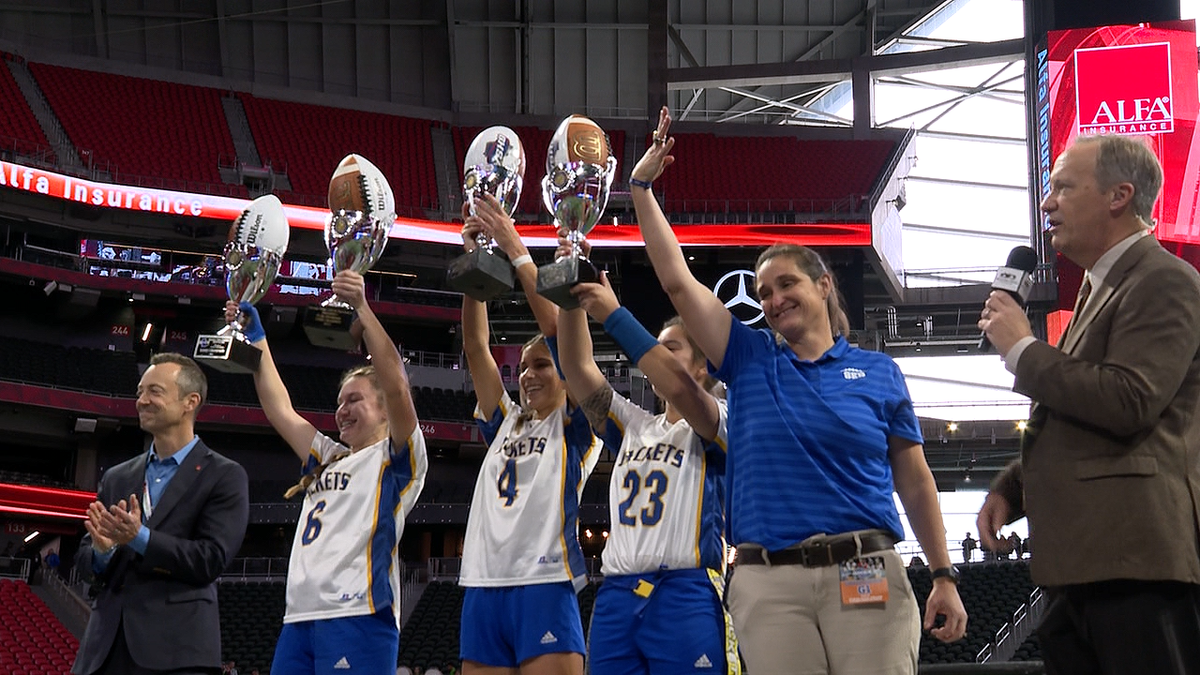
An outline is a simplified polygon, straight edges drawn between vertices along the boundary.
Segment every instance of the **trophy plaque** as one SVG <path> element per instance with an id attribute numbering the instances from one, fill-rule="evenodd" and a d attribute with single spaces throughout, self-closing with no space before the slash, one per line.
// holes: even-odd
<path id="1" fill-rule="evenodd" d="M 275 279 L 288 245 L 290 232 L 281 201 L 275 195 L 265 195 L 254 200 L 233 223 L 224 251 L 227 297 L 234 303 L 248 302 L 254 304 L 263 297 Z M 235 319 L 215 334 L 200 334 L 194 352 L 194 359 L 220 371 L 234 373 L 252 373 L 256 371 L 262 352 L 244 336 L 239 320 Z"/>
<path id="2" fill-rule="evenodd" d="M 521 193 L 526 162 L 522 145 L 515 132 L 505 126 L 493 126 L 479 133 L 471 143 L 464 160 L 463 193 L 473 215 L 475 211 L 475 200 L 486 192 L 497 198 L 505 212 L 511 217 L 515 211 Z M 509 260 L 498 247 L 493 244 L 485 234 L 481 233 L 476 237 L 476 249 L 451 261 L 446 278 L 450 287 L 483 303 L 513 289 L 514 273 Z"/>
<path id="3" fill-rule="evenodd" d="M 603 215 L 616 169 L 616 160 L 612 155 L 607 137 L 601 128 L 588 118 L 574 114 L 561 123 L 552 138 L 547 152 L 546 173 L 542 183 L 543 200 L 553 216 L 556 229 L 566 228 L 573 248 L 569 254 L 539 268 L 537 292 L 565 310 L 578 307 L 579 303 L 571 293 L 571 287 L 578 283 L 599 281 L 599 271 L 583 255 L 580 243 L 585 235 L 593 229 Z"/>
<path id="4" fill-rule="evenodd" d="M 385 177 L 371 162 L 356 154 L 350 154 L 340 162 L 330 181 L 329 206 L 332 213 L 324 228 L 325 241 L 330 254 L 330 264 L 335 273 L 348 270 L 364 273 L 378 260 L 386 245 L 388 234 L 396 217 L 394 195 Z M 303 319 L 303 326 L 308 339 L 315 345 L 350 351 L 359 347 L 350 330 L 355 317 L 353 308 L 334 295 L 318 305 L 307 307 Z"/>

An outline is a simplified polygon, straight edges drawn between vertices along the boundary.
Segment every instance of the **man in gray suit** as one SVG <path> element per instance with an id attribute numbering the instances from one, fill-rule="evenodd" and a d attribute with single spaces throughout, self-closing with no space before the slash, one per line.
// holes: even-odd
<path id="1" fill-rule="evenodd" d="M 997 478 L 979 514 L 978 525 L 983 546 L 997 548 L 999 527 L 1027 514 L 1033 540 L 1030 570 L 1034 581 L 1048 589 L 1048 603 L 1039 633 L 1047 674 L 1200 674 L 1200 283 L 1196 270 L 1163 248 L 1150 232 L 1152 208 L 1162 184 L 1162 171 L 1152 152 L 1137 139 L 1117 136 L 1082 137 L 1058 159 L 1051 177 L 1051 191 L 1040 207 L 1047 215 L 1052 246 L 1087 271 L 1071 323 L 1056 347 L 1033 338 L 1023 311 L 1006 293 L 991 293 L 979 323 L 1015 375 L 1014 389 L 1034 400 L 1020 458 Z"/>
<path id="2" fill-rule="evenodd" d="M 97 591 L 92 612 L 72 672 L 79 675 L 98 673 L 128 675 L 220 673 L 221 653 L 216 581 L 240 547 L 248 522 L 248 485 L 246 471 L 238 464 L 212 451 L 194 434 L 195 415 L 206 399 L 207 380 L 195 361 L 177 354 L 156 354 L 138 384 L 137 411 L 141 428 L 153 436 L 149 451 L 113 467 L 104 473 L 96 500 L 88 508 L 87 533 L 76 556 L 76 567 Z"/>

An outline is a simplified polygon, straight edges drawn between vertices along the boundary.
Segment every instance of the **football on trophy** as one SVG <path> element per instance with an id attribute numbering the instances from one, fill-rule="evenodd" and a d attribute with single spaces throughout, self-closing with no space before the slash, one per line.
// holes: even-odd
<path id="1" fill-rule="evenodd" d="M 560 133 L 565 130 L 566 143 L 565 148 L 568 160 L 574 162 L 582 162 L 598 165 L 603 165 L 607 162 L 610 152 L 607 139 L 603 130 L 593 120 L 581 115 L 571 115 L 560 127 Z"/>
<path id="2" fill-rule="evenodd" d="M 243 247 L 257 247 L 261 250 L 272 251 L 280 255 L 286 251 L 289 241 L 289 225 L 281 202 L 277 196 L 268 194 L 253 200 L 234 222 L 229 233 L 228 242 Z"/>
<path id="3" fill-rule="evenodd" d="M 394 195 L 386 178 L 376 166 L 360 155 L 350 154 L 339 163 L 330 179 L 328 195 L 328 204 L 331 211 L 359 211 L 382 218 L 386 218 L 395 212 Z"/>

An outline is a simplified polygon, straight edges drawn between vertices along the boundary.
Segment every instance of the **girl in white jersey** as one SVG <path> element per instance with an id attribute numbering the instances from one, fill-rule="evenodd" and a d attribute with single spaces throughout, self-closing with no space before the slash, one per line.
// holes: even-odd
<path id="1" fill-rule="evenodd" d="M 399 641 L 398 623 L 400 588 L 398 547 L 407 514 L 411 511 L 424 484 L 428 464 L 426 449 L 400 355 L 365 299 L 363 276 L 345 270 L 333 278 L 333 292 L 356 309 L 373 365 L 352 370 L 342 378 L 335 418 L 341 443 L 324 435 L 295 411 L 272 358 L 257 312 L 246 302 L 240 307 L 247 318 L 246 334 L 263 353 L 254 383 L 267 420 L 304 463 L 302 481 L 286 494 L 305 493 L 289 564 L 284 622 L 270 671 L 292 675 L 336 675 L 345 671 L 391 675 L 395 672 Z M 230 303 L 227 317 L 237 311 Z"/>
<path id="2" fill-rule="evenodd" d="M 587 572 L 578 538 L 578 503 L 582 486 L 598 459 L 599 444 L 579 407 L 568 404 L 565 386 L 554 364 L 552 353 L 558 308 L 535 293 L 537 272 L 512 223 L 492 196 L 476 201 L 474 217 L 464 206 L 463 247 L 472 250 L 479 230 L 494 238 L 511 261 L 543 334 L 523 347 L 519 366 L 520 406 L 507 394 L 489 346 L 486 305 L 464 295 L 461 327 L 465 352 L 478 400 L 476 416 L 489 447 L 477 480 L 467 526 L 460 582 L 466 588 L 459 636 L 464 675 L 541 674 L 581 675 L 585 648 L 581 620 L 573 582 Z"/>
<path id="3" fill-rule="evenodd" d="M 666 323 L 657 340 L 618 302 L 604 274 L 599 284 L 579 284 L 573 291 L 585 311 L 598 321 L 647 377 L 666 405 L 663 414 L 652 415 L 614 391 L 594 361 L 586 317 L 581 309 L 560 312 L 560 358 L 570 392 L 580 403 L 595 431 L 616 454 L 610 485 L 611 532 L 603 553 L 604 582 L 597 593 L 590 629 L 588 666 L 593 674 L 740 673 L 740 663 L 729 617 L 723 608 L 724 526 L 725 403 L 708 392 L 713 383 L 706 370 L 706 359 L 677 318 Z"/>

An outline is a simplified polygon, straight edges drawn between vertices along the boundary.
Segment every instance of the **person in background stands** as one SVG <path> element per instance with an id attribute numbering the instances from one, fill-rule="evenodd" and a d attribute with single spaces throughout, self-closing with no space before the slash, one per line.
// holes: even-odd
<path id="1" fill-rule="evenodd" d="M 977 546 L 977 541 L 972 536 L 970 532 L 967 532 L 965 537 L 961 543 L 963 554 L 963 559 L 964 563 L 970 563 L 973 556 L 973 553 Z"/>

